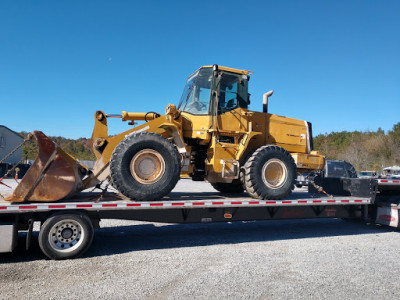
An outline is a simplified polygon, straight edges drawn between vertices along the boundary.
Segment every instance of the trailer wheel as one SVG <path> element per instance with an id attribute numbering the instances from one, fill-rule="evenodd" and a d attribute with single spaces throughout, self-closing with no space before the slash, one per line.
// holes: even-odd
<path id="1" fill-rule="evenodd" d="M 244 168 L 245 174 L 245 186 L 247 191 L 253 198 L 262 199 L 268 199 L 279 200 L 289 196 L 294 187 L 296 172 L 296 166 L 294 161 L 289 152 L 282 148 L 273 145 L 259 147 L 251 156 L 246 163 Z"/>
<path id="2" fill-rule="evenodd" d="M 57 214 L 52 216 L 45 221 L 41 227 L 39 235 L 39 245 L 43 253 L 50 259 L 64 259 L 76 257 L 81 255 L 86 251 L 87 251 L 91 244 L 93 239 L 94 232 L 92 223 L 88 216 L 82 214 L 73 213 L 69 214 Z"/>
<path id="3" fill-rule="evenodd" d="M 222 193 L 230 193 L 234 194 L 243 193 L 244 191 L 243 185 L 239 179 L 235 179 L 231 182 L 233 183 L 222 183 L 218 182 L 216 183 L 212 183 L 210 184 L 214 187 L 213 188 Z"/>
<path id="4" fill-rule="evenodd" d="M 113 184 L 121 193 L 130 198 L 139 201 L 148 201 L 157 200 L 168 194 L 175 186 L 180 177 L 181 167 L 179 154 L 176 148 L 171 142 L 161 135 L 149 132 L 143 132 L 138 134 L 128 136 L 115 148 L 111 158 L 110 166 L 111 176 Z"/>

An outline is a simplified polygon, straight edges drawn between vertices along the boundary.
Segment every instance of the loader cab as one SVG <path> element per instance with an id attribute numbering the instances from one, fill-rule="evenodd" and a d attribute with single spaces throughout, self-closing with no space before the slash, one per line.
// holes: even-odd
<path id="1" fill-rule="evenodd" d="M 249 72 L 244 70 L 232 69 L 215 65 L 202 67 L 189 77 L 186 84 L 179 104 L 178 109 L 185 113 L 193 115 L 208 116 L 215 115 L 216 110 L 219 115 L 238 108 L 247 108 L 249 104 L 248 88 Z"/>
<path id="2" fill-rule="evenodd" d="M 246 109 L 249 103 L 248 88 L 249 72 L 230 68 L 215 66 L 206 66 L 199 69 L 188 78 L 178 108 L 181 112 L 182 120 L 183 136 L 188 139 L 193 140 L 202 145 L 206 145 L 210 142 L 212 135 L 210 130 L 217 130 L 229 129 L 235 131 L 239 130 L 240 124 L 240 118 L 236 112 L 241 108 Z"/>

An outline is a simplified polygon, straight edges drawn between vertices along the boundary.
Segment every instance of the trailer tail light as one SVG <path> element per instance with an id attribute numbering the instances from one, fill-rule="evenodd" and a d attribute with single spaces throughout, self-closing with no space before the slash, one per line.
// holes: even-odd
<path id="1" fill-rule="evenodd" d="M 224 218 L 229 219 L 233 218 L 232 217 L 232 215 L 228 210 L 226 213 L 225 211 Z"/>

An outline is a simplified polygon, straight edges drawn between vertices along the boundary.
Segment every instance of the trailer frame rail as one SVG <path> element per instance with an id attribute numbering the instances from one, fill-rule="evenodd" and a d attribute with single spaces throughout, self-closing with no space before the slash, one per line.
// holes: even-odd
<path id="1" fill-rule="evenodd" d="M 202 200 L 190 201 L 186 200 L 182 201 L 175 200 L 151 202 L 120 201 L 107 201 L 98 203 L 90 202 L 72 202 L 74 201 L 59 203 L 47 203 L 5 204 L 0 204 L 0 213 L 44 212 L 62 210 L 85 210 L 89 211 L 112 210 L 129 210 L 152 209 L 190 208 L 211 207 L 275 207 L 294 206 L 337 205 L 341 204 L 350 205 L 366 205 L 371 204 L 370 198 L 350 197 L 336 197 L 334 198 L 320 198 L 288 200 L 283 200 L 279 201 L 273 200 L 238 199 L 232 200 Z"/>

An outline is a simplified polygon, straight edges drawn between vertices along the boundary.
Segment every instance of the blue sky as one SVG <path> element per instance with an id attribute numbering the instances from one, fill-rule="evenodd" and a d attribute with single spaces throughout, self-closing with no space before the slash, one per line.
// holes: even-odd
<path id="1" fill-rule="evenodd" d="M 154 111 L 163 112 L 168 103 L 178 103 L 187 77 L 200 66 L 213 64 L 255 71 L 250 80 L 251 110 L 261 110 L 263 93 L 274 88 L 269 107 L 271 113 L 307 120 L 313 123 L 314 134 L 336 131 L 391 129 L 394 124 L 400 121 L 400 1 L 233 1 L 147 1 L 0 1 L 0 123 L 16 131 L 41 130 L 47 134 L 72 138 L 91 137 L 94 112 L 99 109 L 111 114 L 123 111 L 141 112 Z M 111 134 L 128 129 L 128 124 L 112 118 L 109 123 Z"/>

